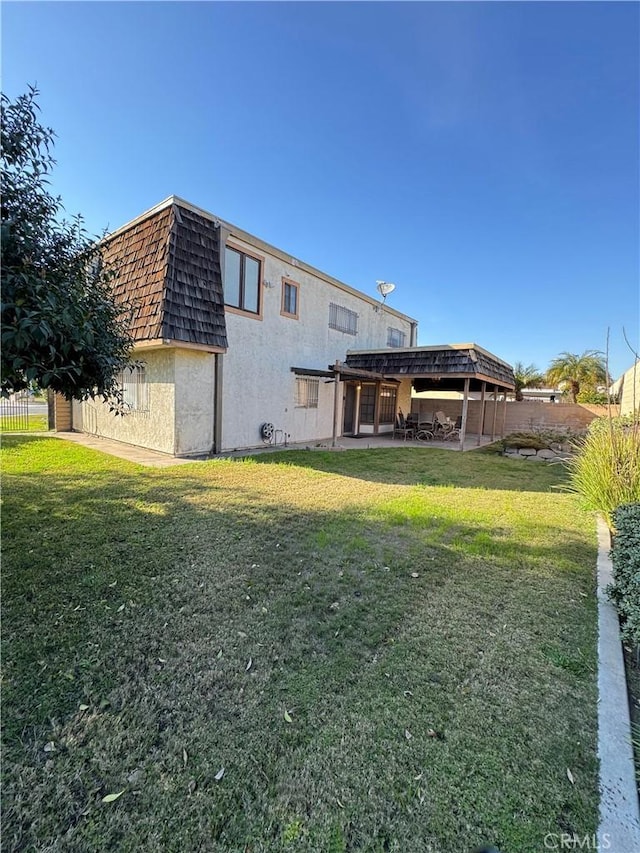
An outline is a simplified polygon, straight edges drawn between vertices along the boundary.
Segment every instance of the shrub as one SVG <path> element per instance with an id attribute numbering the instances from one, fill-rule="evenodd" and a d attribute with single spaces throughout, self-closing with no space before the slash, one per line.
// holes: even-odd
<path id="1" fill-rule="evenodd" d="M 489 453 L 501 453 L 510 448 L 528 448 L 537 450 L 546 449 L 557 449 L 563 445 L 572 445 L 579 438 L 580 434 L 568 428 L 559 428 L 539 426 L 533 426 L 530 431 L 520 431 L 514 432 L 492 443 L 481 448 L 482 452 Z"/>
<path id="2" fill-rule="evenodd" d="M 607 592 L 619 611 L 621 617 L 623 638 L 640 646 L 640 502 L 621 506 L 613 512 L 613 519 L 615 530 L 614 546 L 612 551 L 613 573 L 613 583 L 608 587 Z"/>
<path id="3" fill-rule="evenodd" d="M 504 448 L 520 448 L 545 449 L 549 447 L 549 442 L 540 436 L 532 433 L 517 432 L 507 435 L 501 442 Z"/>
<path id="4" fill-rule="evenodd" d="M 585 508 L 603 512 L 609 525 L 613 527 L 612 515 L 615 509 L 621 505 L 640 502 L 640 423 L 633 417 L 601 418 L 592 422 L 585 437 L 577 443 L 578 453 L 567 462 L 570 474 L 570 490 L 576 492 L 582 499 Z"/>

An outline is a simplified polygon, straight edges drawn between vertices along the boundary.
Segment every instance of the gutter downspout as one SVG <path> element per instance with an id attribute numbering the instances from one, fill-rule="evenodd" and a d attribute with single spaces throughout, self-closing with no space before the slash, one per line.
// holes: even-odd
<path id="1" fill-rule="evenodd" d="M 410 341 L 410 347 L 414 347 L 417 346 L 417 326 L 418 326 L 417 322 L 411 322 Z"/>
<path id="2" fill-rule="evenodd" d="M 216 353 L 214 365 L 214 432 L 212 454 L 218 454 L 222 452 L 223 406 L 223 353 Z M 227 240 L 230 235 L 229 230 L 225 228 L 218 222 L 215 226 L 218 237 L 218 248 L 221 277 L 221 282 L 224 283 L 225 271 L 225 249 Z M 225 331 L 226 329 L 226 317 L 225 319 Z"/>
<path id="3" fill-rule="evenodd" d="M 223 353 L 215 353 L 214 358 L 214 381 L 215 385 L 214 390 L 214 430 L 212 454 L 218 454 L 222 451 L 223 398 Z"/>

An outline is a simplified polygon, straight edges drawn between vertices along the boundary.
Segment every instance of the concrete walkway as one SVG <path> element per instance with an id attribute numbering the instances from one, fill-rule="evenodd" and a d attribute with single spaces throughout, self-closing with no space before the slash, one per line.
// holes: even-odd
<path id="1" fill-rule="evenodd" d="M 459 442 L 443 442 L 434 441 L 424 442 L 409 440 L 394 439 L 390 436 L 370 436 L 358 438 L 339 437 L 337 447 L 332 448 L 330 440 L 317 443 L 303 443 L 273 446 L 268 444 L 263 447 L 226 452 L 217 457 L 198 456 L 189 458 L 175 457 L 161 452 L 143 448 L 106 438 L 79 432 L 50 432 L 45 435 L 70 441 L 142 465 L 161 468 L 194 463 L 211 458 L 234 458 L 286 450 L 329 450 L 340 451 L 354 449 L 363 450 L 367 449 L 415 447 L 424 448 L 431 447 L 455 451 L 461 450 Z M 465 441 L 464 452 L 477 448 L 477 436 L 471 434 Z M 482 436 L 481 446 L 490 443 L 490 437 Z"/>
<path id="2" fill-rule="evenodd" d="M 160 452 L 131 445 L 109 439 L 78 432 L 50 432 L 48 436 L 72 442 L 132 462 L 149 467 L 163 468 L 191 463 L 193 459 L 178 458 Z"/>
<path id="3" fill-rule="evenodd" d="M 609 553 L 611 545 L 608 527 L 602 519 L 598 517 L 598 559 L 597 563 L 598 581 L 598 689 L 599 693 L 598 716 L 598 754 L 600 762 L 600 804 L 599 849 L 619 853 L 638 853 L 640 849 L 640 816 L 631 738 L 629 707 L 625 671 L 620 636 L 618 615 L 605 590 L 612 579 L 612 565 Z"/>

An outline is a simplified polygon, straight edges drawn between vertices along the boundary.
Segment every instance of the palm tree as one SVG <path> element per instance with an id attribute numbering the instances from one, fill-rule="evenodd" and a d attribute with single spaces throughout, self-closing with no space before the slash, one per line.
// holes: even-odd
<path id="1" fill-rule="evenodd" d="M 565 352 L 553 359 L 547 371 L 547 381 L 553 385 L 560 387 L 564 386 L 571 396 L 572 402 L 576 403 L 581 387 L 585 385 L 595 387 L 599 384 L 607 384 L 607 372 L 603 354 L 596 350 L 587 350 L 581 355 Z"/>
<path id="2" fill-rule="evenodd" d="M 525 366 L 520 360 L 514 364 L 515 390 L 515 399 L 521 402 L 524 398 L 521 390 L 528 388 L 538 388 L 542 386 L 544 381 L 544 376 L 533 363 Z"/>

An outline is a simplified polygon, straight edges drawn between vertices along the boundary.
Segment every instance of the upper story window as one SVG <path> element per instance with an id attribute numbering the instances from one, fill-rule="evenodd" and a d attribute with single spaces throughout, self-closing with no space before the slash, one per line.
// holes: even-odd
<path id="1" fill-rule="evenodd" d="M 329 328 L 335 329 L 342 332 L 353 335 L 357 335 L 357 328 L 358 314 L 355 312 L 334 303 L 330 303 L 329 310 Z"/>
<path id="2" fill-rule="evenodd" d="M 396 328 L 388 327 L 387 330 L 387 346 L 392 347 L 401 348 L 405 346 L 406 338 L 406 334 L 402 331 Z"/>
<path id="3" fill-rule="evenodd" d="M 259 260 L 234 248 L 227 246 L 225 250 L 224 281 L 223 285 L 225 304 L 255 314 L 259 314 L 260 301 L 261 264 Z"/>
<path id="4" fill-rule="evenodd" d="M 282 283 L 282 298 L 281 315 L 298 319 L 299 293 L 299 285 L 292 281 L 283 278 Z"/>

